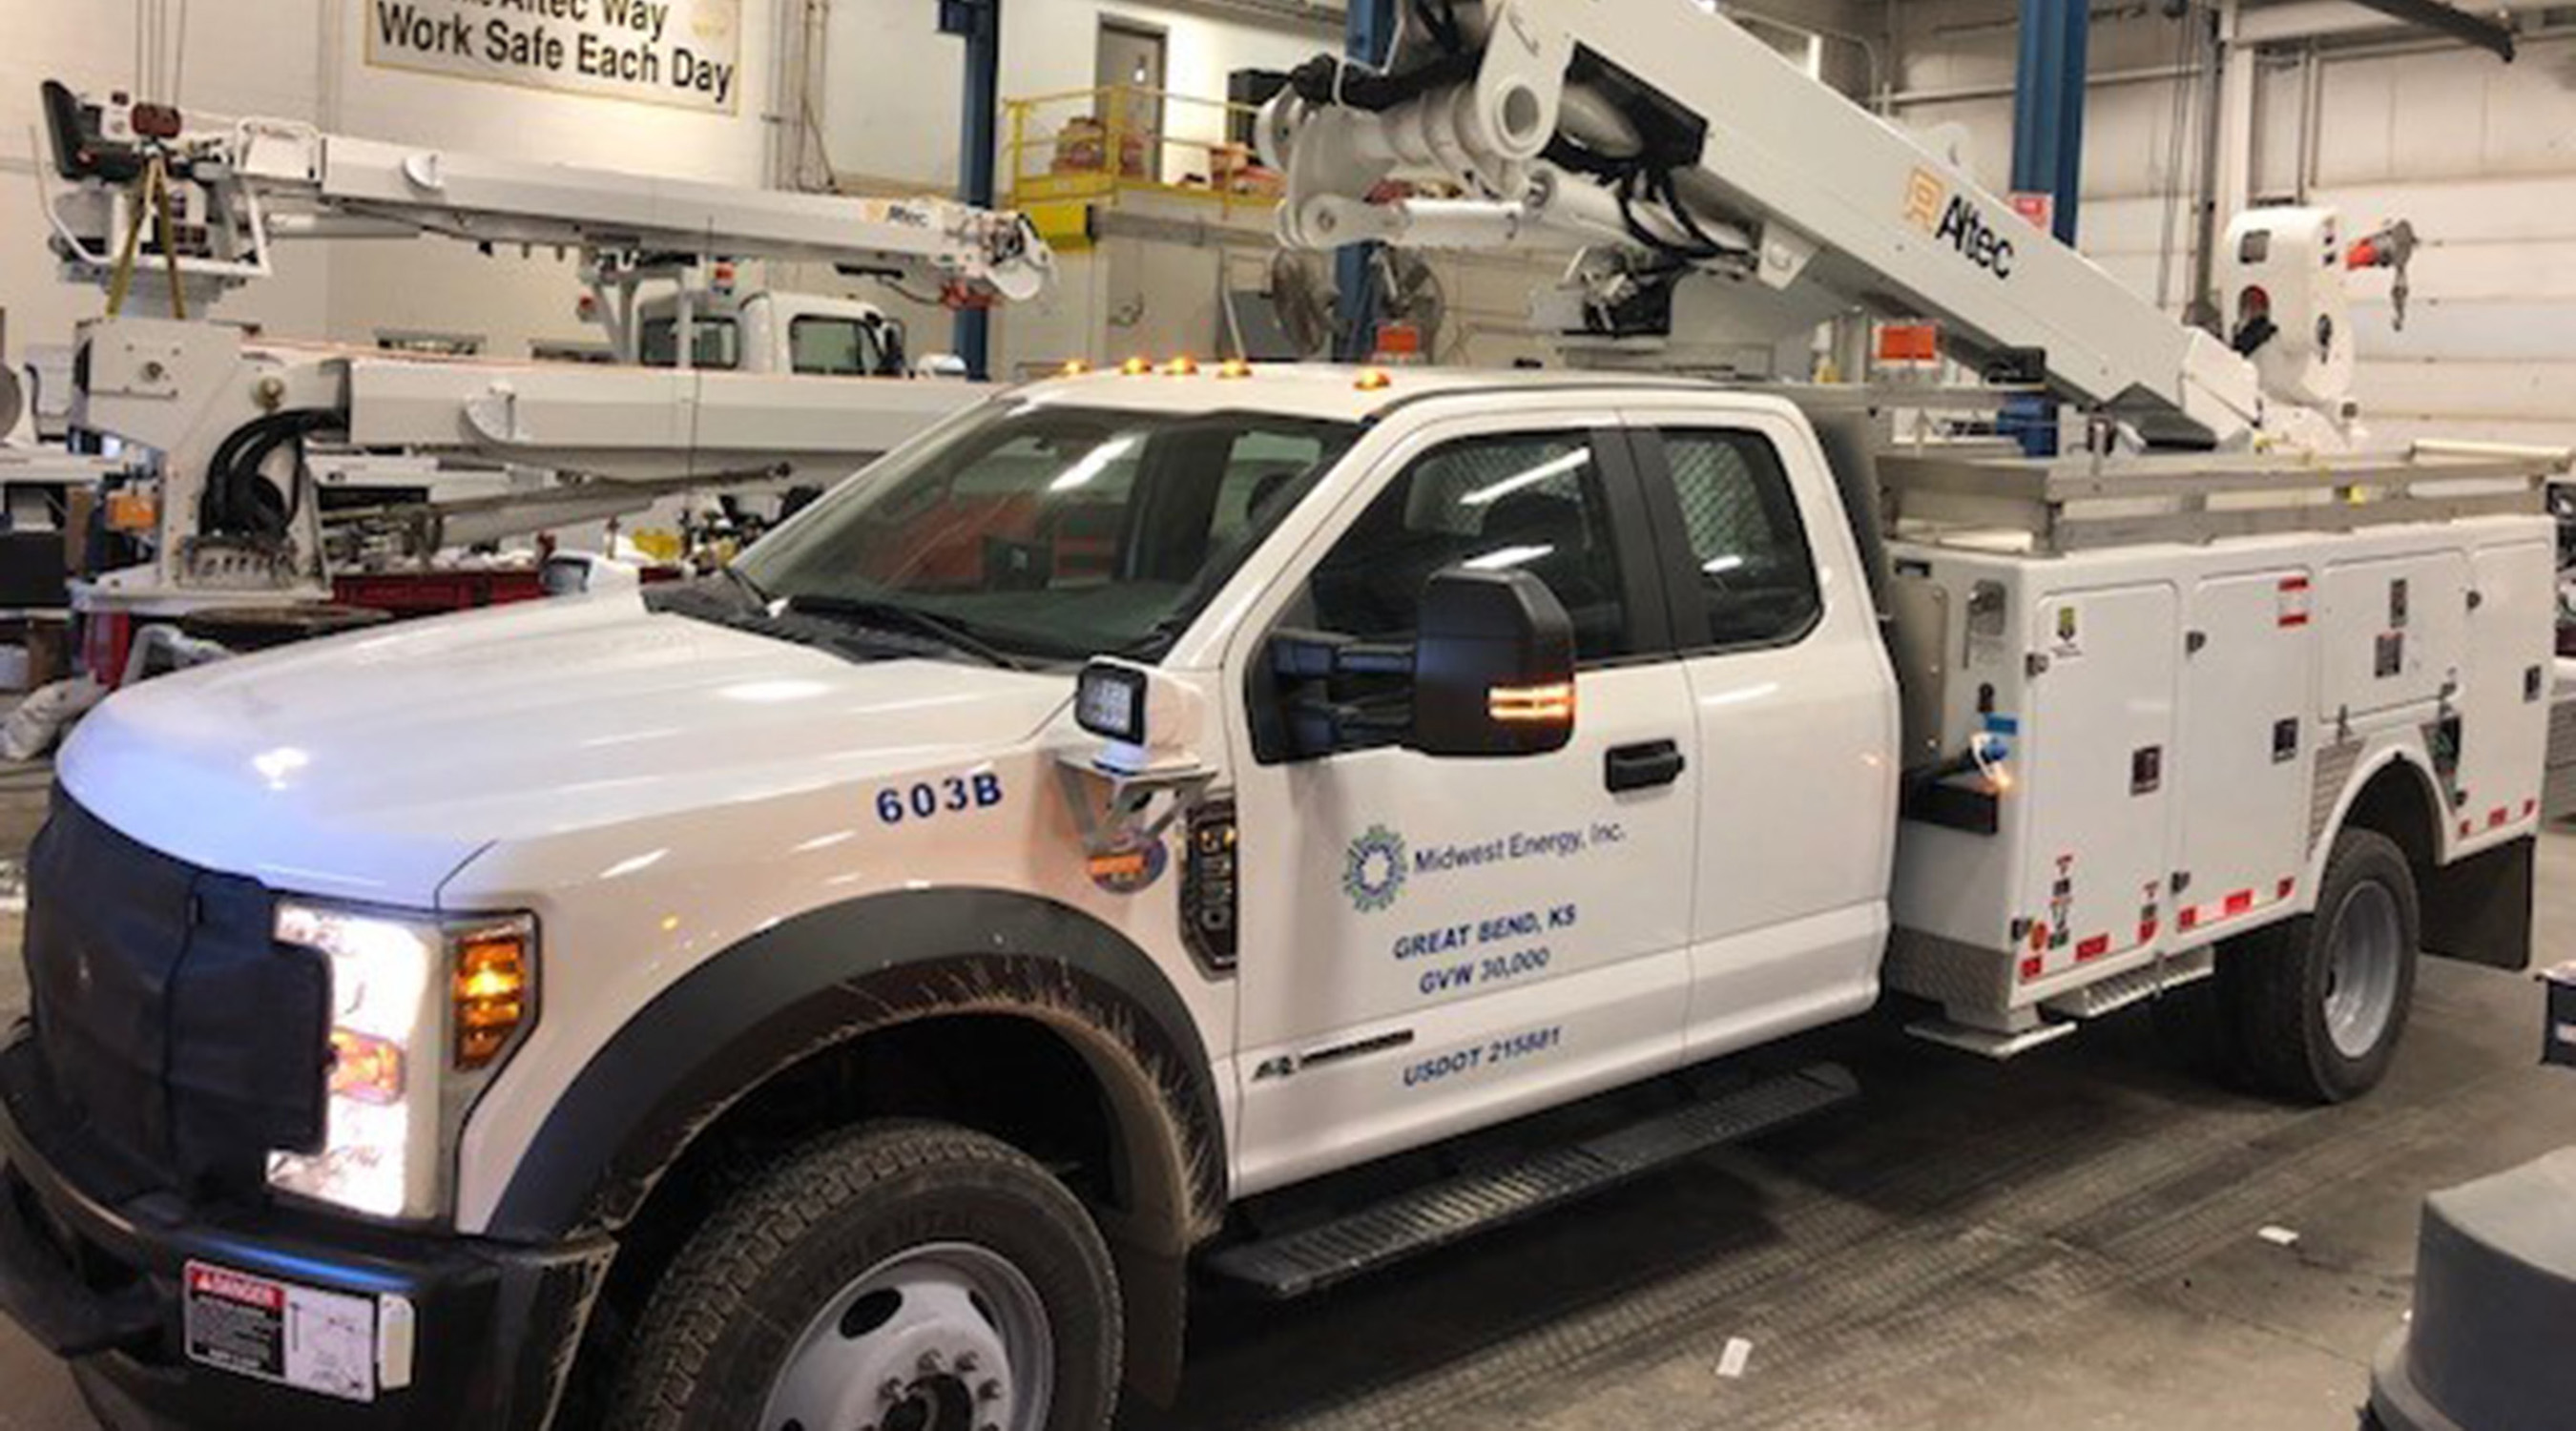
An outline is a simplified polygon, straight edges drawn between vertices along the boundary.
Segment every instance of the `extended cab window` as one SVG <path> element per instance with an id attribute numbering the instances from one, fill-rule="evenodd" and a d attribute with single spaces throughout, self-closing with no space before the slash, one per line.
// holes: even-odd
<path id="1" fill-rule="evenodd" d="M 692 324 L 692 368 L 732 371 L 740 366 L 739 334 L 734 319 L 724 317 L 698 317 Z M 673 318 L 646 319 L 640 331 L 640 360 L 644 366 L 676 368 L 679 345 L 677 320 Z"/>
<path id="2" fill-rule="evenodd" d="M 1664 431 L 1662 443 L 1680 505 L 1693 573 L 1707 619 L 1710 644 L 1720 647 L 1772 643 L 1794 639 L 1813 623 L 1821 609 L 1814 567 L 1790 485 L 1776 449 L 1767 438 L 1747 430 Z"/>
<path id="3" fill-rule="evenodd" d="M 1448 566 L 1529 571 L 1549 586 L 1574 621 L 1579 658 L 1593 660 L 1625 655 L 1631 646 L 1603 490 L 1592 444 L 1583 434 L 1548 434 L 1469 439 L 1440 447 L 1418 459 L 1376 499 L 1315 569 L 1309 588 L 1315 626 L 1365 640 L 1409 640 L 1422 590 L 1435 573 Z"/>
<path id="4" fill-rule="evenodd" d="M 790 325 L 790 351 L 792 371 L 799 374 L 835 376 L 865 376 L 879 371 L 875 341 L 858 320 L 844 317 L 804 316 L 793 319 Z"/>

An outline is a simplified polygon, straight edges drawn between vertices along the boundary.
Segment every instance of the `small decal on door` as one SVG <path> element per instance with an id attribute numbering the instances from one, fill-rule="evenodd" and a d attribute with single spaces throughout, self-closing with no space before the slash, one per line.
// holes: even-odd
<path id="1" fill-rule="evenodd" d="M 1351 842 L 1346 852 L 1342 888 L 1357 913 L 1373 913 L 1391 907 L 1401 893 L 1407 876 L 1408 855 L 1404 837 L 1382 824 L 1374 824 Z"/>

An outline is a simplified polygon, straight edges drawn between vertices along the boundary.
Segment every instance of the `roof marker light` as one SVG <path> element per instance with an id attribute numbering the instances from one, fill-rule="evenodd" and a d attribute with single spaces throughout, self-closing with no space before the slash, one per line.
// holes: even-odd
<path id="1" fill-rule="evenodd" d="M 1151 372 L 1153 365 L 1148 358 L 1140 355 L 1128 358 L 1119 366 L 1119 372 L 1125 376 L 1142 376 Z"/>
<path id="2" fill-rule="evenodd" d="M 1164 365 L 1163 372 L 1171 376 L 1196 376 L 1200 370 L 1196 359 L 1184 354 L 1175 356 Z"/>
<path id="3" fill-rule="evenodd" d="M 1059 370 L 1059 375 L 1066 377 L 1082 376 L 1092 371 L 1091 365 L 1083 359 L 1073 358 L 1066 361 Z"/>
<path id="4" fill-rule="evenodd" d="M 1218 367 L 1216 375 L 1220 378 L 1232 379 L 1249 377 L 1253 371 L 1251 365 L 1247 360 L 1240 358 L 1232 358 L 1223 361 Z"/>
<path id="5" fill-rule="evenodd" d="M 1382 390 L 1391 386 L 1393 380 L 1391 372 L 1379 367 L 1363 368 L 1358 374 L 1354 384 L 1357 390 L 1365 392 Z"/>

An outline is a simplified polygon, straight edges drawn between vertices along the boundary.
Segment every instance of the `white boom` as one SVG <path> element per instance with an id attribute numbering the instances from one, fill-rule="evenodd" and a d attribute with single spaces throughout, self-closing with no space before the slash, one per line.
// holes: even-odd
<path id="1" fill-rule="evenodd" d="M 760 477 L 833 481 L 984 393 L 964 382 L 695 371 L 691 270 L 716 259 L 809 262 L 935 289 L 953 307 L 1033 298 L 1053 277 L 1053 255 L 1022 216 L 933 199 L 862 199 L 753 189 L 400 146 L 324 133 L 297 122 L 247 118 L 191 133 L 165 108 L 90 103 L 53 83 L 43 93 L 61 190 L 48 206 L 65 278 L 106 288 L 110 316 L 83 324 L 75 426 L 120 440 L 158 504 L 149 562 L 106 573 L 75 591 L 83 608 L 167 616 L 205 605 L 317 599 L 329 593 L 318 507 L 299 460 L 307 436 L 571 472 L 584 481 L 581 494 L 551 493 L 528 505 L 528 531 L 551 525 L 572 495 L 590 516 L 640 506 L 693 473 L 715 486 Z M 293 237 L 426 236 L 578 251 L 621 367 L 420 359 L 256 338 L 199 316 L 223 292 L 271 274 L 274 244 Z M 674 368 L 638 366 L 640 284 L 679 281 Z M 477 530 L 489 534 L 500 518 L 479 512 Z"/>
<path id="2" fill-rule="evenodd" d="M 1756 37 L 1694 0 L 1429 0 L 1406 9 L 1386 71 L 1373 74 L 1324 57 L 1304 67 L 1263 113 L 1262 148 L 1288 180 L 1278 226 L 1284 244 L 1322 248 L 1372 239 L 1431 248 L 1578 247 L 1588 250 L 1573 270 L 1595 319 L 1604 326 L 1668 308 L 1682 281 L 1735 280 L 1722 302 L 1786 336 L 1838 309 L 1937 321 L 1950 354 L 1986 371 L 2044 383 L 2068 401 L 2133 424 L 2149 441 L 2239 447 L 2263 439 L 2331 449 L 2349 442 L 2353 410 L 2340 389 L 2350 342 L 2336 326 L 2276 324 L 2238 339 L 2265 358 L 2261 370 L 2227 343 L 2175 321 L 1975 183 L 1960 163 L 1813 80 Z M 2342 264 L 2330 216 L 2250 250 L 2230 240 L 2228 278 L 2313 289 L 2315 270 Z M 1458 198 L 1382 197 L 1389 178 L 1428 176 L 1464 191 Z M 2340 286 L 2314 316 L 2340 318 Z"/>
<path id="3" fill-rule="evenodd" d="M 443 235 L 476 243 L 576 250 L 607 281 L 684 259 L 733 258 L 815 263 L 926 284 L 957 305 L 1034 297 L 1052 277 L 1053 255 L 1024 217 L 931 198 L 871 199 L 779 191 L 422 148 L 325 133 L 301 122 L 252 117 L 184 134 L 171 110 L 85 102 L 57 83 L 46 84 L 44 98 L 58 176 L 73 186 L 50 204 L 55 246 L 69 277 L 106 286 L 123 282 L 152 308 L 169 311 L 174 276 L 182 305 L 202 307 L 221 290 L 270 276 L 274 243 L 287 239 Z M 164 228 L 156 200 L 165 191 L 172 222 Z M 124 253 L 136 232 L 147 241 Z"/>

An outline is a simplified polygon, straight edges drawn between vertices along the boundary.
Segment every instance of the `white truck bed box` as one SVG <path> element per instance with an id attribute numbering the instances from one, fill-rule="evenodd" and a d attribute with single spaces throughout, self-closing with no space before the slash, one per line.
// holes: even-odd
<path id="1" fill-rule="evenodd" d="M 2551 523 L 2537 515 L 2488 515 L 2069 550 L 1951 532 L 1890 543 L 1909 770 L 1963 751 L 1980 731 L 1999 739 L 2008 789 L 1972 770 L 1911 790 L 1899 838 L 1888 983 L 1943 1003 L 1962 1041 L 2031 1041 L 2056 1030 L 2061 1017 L 2094 1014 L 2208 970 L 2214 941 L 2310 908 L 2326 831 L 2360 782 L 2391 758 L 2414 758 L 2431 774 L 2446 809 L 2443 861 L 2532 830 L 2547 728 L 2554 551 Z"/>

